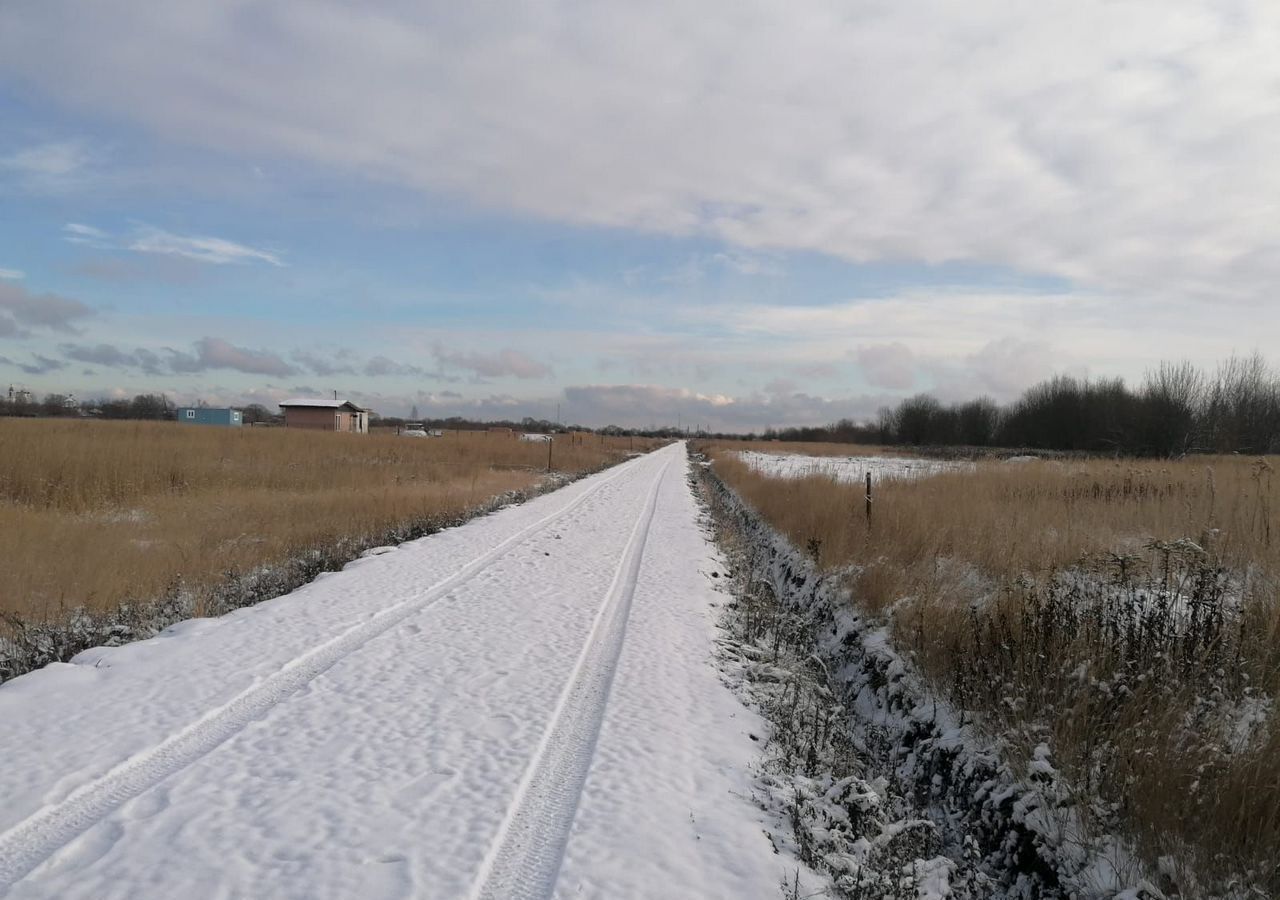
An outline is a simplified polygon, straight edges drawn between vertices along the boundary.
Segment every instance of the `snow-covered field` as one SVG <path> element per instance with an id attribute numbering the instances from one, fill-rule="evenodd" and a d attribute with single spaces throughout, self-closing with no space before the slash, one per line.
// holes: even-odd
<path id="1" fill-rule="evenodd" d="M 825 474 L 843 482 L 862 481 L 869 472 L 874 480 L 919 478 L 943 472 L 971 469 L 973 464 L 964 462 L 901 457 L 855 456 L 843 457 L 825 457 L 796 454 L 778 454 L 755 451 L 738 451 L 739 457 L 755 470 L 772 477 L 795 478 Z"/>
<path id="2" fill-rule="evenodd" d="M 763 723 L 723 686 L 713 665 L 717 582 L 725 564 L 700 531 L 682 444 L 675 444 L 525 504 L 360 560 L 289 595 L 217 619 L 188 621 L 151 640 L 90 652 L 0 685 L 0 894 L 14 898 L 331 897 L 531 897 L 774 898 L 794 862 L 773 854 L 759 810 L 748 799 Z"/>

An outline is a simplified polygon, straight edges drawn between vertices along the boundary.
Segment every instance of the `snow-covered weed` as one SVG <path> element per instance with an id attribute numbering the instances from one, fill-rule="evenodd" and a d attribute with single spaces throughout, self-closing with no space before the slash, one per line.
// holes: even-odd
<path id="1" fill-rule="evenodd" d="M 1091 848 L 1096 878 L 1131 879 L 1135 852 L 1170 896 L 1233 896 L 1280 893 L 1280 790 L 1275 779 L 1280 737 L 1271 709 L 1280 687 L 1280 564 L 1271 542 L 1279 522 L 1268 465 L 1228 459 L 1154 466 L 1082 461 L 980 466 L 974 471 L 877 486 L 873 522 L 867 524 L 860 488 L 821 479 L 779 481 L 763 478 L 726 453 L 713 468 L 799 552 L 790 564 L 816 567 L 849 600 L 848 613 L 881 629 L 881 651 L 898 661 L 863 671 L 873 694 L 893 684 L 894 666 L 905 667 L 953 711 L 955 726 L 982 731 L 998 743 L 1001 756 L 1017 771 L 1036 763 L 1038 747 L 1049 748 L 1055 774 L 1048 801 L 1018 815 L 1058 842 Z"/>

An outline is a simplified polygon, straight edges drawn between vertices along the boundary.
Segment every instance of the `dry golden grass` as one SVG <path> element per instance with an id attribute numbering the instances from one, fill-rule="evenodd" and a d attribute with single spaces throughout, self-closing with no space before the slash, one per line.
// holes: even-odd
<path id="1" fill-rule="evenodd" d="M 269 429 L 228 429 L 160 423 L 0 419 L 0 614 L 28 621 L 57 621 L 77 607 L 99 612 L 160 596 L 177 581 L 197 592 L 228 577 L 349 539 L 374 539 L 406 523 L 454 517 L 505 491 L 531 488 L 546 474 L 548 447 L 481 432 L 451 432 L 437 439 L 349 435 Z M 590 438 L 580 443 L 557 441 L 551 454 L 555 471 L 580 474 L 623 459 L 633 445 L 629 438 Z M 655 443 L 634 439 L 635 450 L 649 450 Z"/>
<path id="2" fill-rule="evenodd" d="M 1280 504 L 1271 461 L 1236 457 L 1208 457 L 1176 462 L 1069 461 L 991 462 L 917 481 L 882 481 L 875 486 L 871 527 L 865 518 L 863 488 L 820 476 L 782 482 L 752 470 L 723 448 L 712 448 L 716 472 L 774 526 L 827 570 L 841 571 L 858 603 L 892 622 L 896 641 L 940 692 L 1025 749 L 1049 737 L 1057 760 L 1086 798 L 1110 804 L 1110 812 L 1135 834 L 1148 861 L 1170 854 L 1182 867 L 1184 897 L 1206 891 L 1203 880 L 1244 872 L 1247 882 L 1271 893 L 1280 889 L 1280 778 L 1280 728 L 1268 718 L 1251 732 L 1238 728 L 1247 710 L 1263 710 L 1280 691 Z"/>

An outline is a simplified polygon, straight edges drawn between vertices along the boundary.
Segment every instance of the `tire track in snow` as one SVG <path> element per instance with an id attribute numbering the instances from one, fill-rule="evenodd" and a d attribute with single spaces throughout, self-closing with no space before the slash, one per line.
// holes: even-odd
<path id="1" fill-rule="evenodd" d="M 280 670 L 194 721 L 149 750 L 136 754 L 73 792 L 62 801 L 46 806 L 0 835 L 0 894 L 118 807 L 212 751 L 337 662 L 406 619 L 426 609 L 535 534 L 569 514 L 609 484 L 644 465 L 645 456 L 624 464 L 561 508 L 515 533 L 417 596 L 385 608 L 371 618 L 284 664 Z"/>
<path id="2" fill-rule="evenodd" d="M 553 892 L 580 798 L 594 753 L 623 642 L 632 600 L 659 493 L 671 464 L 669 460 L 658 473 L 623 553 L 612 582 L 569 679 L 478 872 L 468 900 L 543 900 Z"/>

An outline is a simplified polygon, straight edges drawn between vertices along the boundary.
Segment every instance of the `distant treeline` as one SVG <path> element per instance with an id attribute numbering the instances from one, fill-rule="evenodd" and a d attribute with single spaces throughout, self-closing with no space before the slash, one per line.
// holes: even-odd
<path id="1" fill-rule="evenodd" d="M 1118 378 L 1087 379 L 1061 375 L 1032 386 L 1014 402 L 1003 405 L 984 397 L 960 403 L 944 403 L 925 393 L 909 397 L 894 407 L 882 409 L 872 423 L 844 419 L 826 426 L 766 429 L 765 439 L 895 445 L 1027 448 L 1137 456 L 1179 456 L 1190 453 L 1280 453 L 1280 374 L 1259 354 L 1231 357 L 1209 373 L 1189 363 L 1162 363 L 1133 388 Z M 37 401 L 21 395 L 12 400 L 0 395 L 0 416 L 88 416 L 107 419 L 174 419 L 175 405 L 161 394 L 142 394 L 129 399 L 78 401 L 52 393 Z M 413 419 L 431 428 L 471 430 L 498 427 L 540 432 L 579 431 L 669 438 L 690 435 L 690 430 L 661 426 L 627 429 L 612 425 L 597 429 L 528 417 L 518 420 L 480 420 L 458 417 Z M 256 403 L 243 408 L 245 423 L 280 423 L 280 414 Z M 372 425 L 400 426 L 406 419 L 372 416 Z M 699 430 L 696 436 L 738 438 L 744 435 Z"/>
<path id="2" fill-rule="evenodd" d="M 764 437 L 792 440 L 931 446 L 1015 447 L 1138 456 L 1174 457 L 1190 453 L 1280 453 L 1280 375 L 1259 355 L 1230 358 L 1209 373 L 1189 363 L 1164 363 L 1148 373 L 1138 387 L 1130 387 L 1120 378 L 1091 379 L 1060 375 L 1029 388 L 1018 400 L 1003 406 L 986 397 L 947 405 L 925 393 L 905 399 L 895 407 L 882 409 L 873 424 L 844 420 L 822 428 L 794 428 L 767 431 Z"/>
<path id="3" fill-rule="evenodd" d="M 576 424 L 567 424 L 531 417 L 519 419 L 482 420 L 458 416 L 444 418 L 412 417 L 406 419 L 390 416 L 373 419 L 373 425 L 386 427 L 403 425 L 408 422 L 417 422 L 430 429 L 453 430 L 486 430 L 490 428 L 509 428 L 514 431 L 539 433 L 581 432 L 620 436 L 626 435 L 663 438 L 675 438 L 683 434 L 676 427 L 651 425 L 638 428 L 628 428 L 612 425 L 597 428 Z"/>
<path id="4" fill-rule="evenodd" d="M 141 394 L 129 399 L 94 400 L 78 401 L 68 395 L 58 394 L 48 394 L 38 400 L 30 397 L 23 391 L 13 396 L 0 396 L 0 416 L 47 417 L 81 417 L 89 415 L 100 418 L 158 420 L 175 418 L 175 406 L 161 394 Z"/>
<path id="5" fill-rule="evenodd" d="M 42 399 L 34 399 L 22 391 L 11 398 L 0 393 L 0 417 L 85 418 L 124 420 L 176 420 L 176 407 L 173 402 L 162 394 L 141 394 L 129 399 L 92 400 L 78 401 L 68 395 L 47 393 Z M 484 430 L 503 427 L 518 431 L 549 433 L 572 431 L 604 434 L 672 438 L 680 435 L 676 428 L 656 426 L 628 429 L 613 425 L 595 429 L 579 425 L 567 425 L 527 416 L 519 420 L 479 420 L 456 416 L 445 418 L 403 418 L 391 416 L 379 416 L 376 412 L 371 414 L 371 424 L 376 427 L 397 427 L 411 421 L 434 429 L 459 430 Z M 283 424 L 283 416 L 258 403 L 240 407 L 245 424 Z"/>

